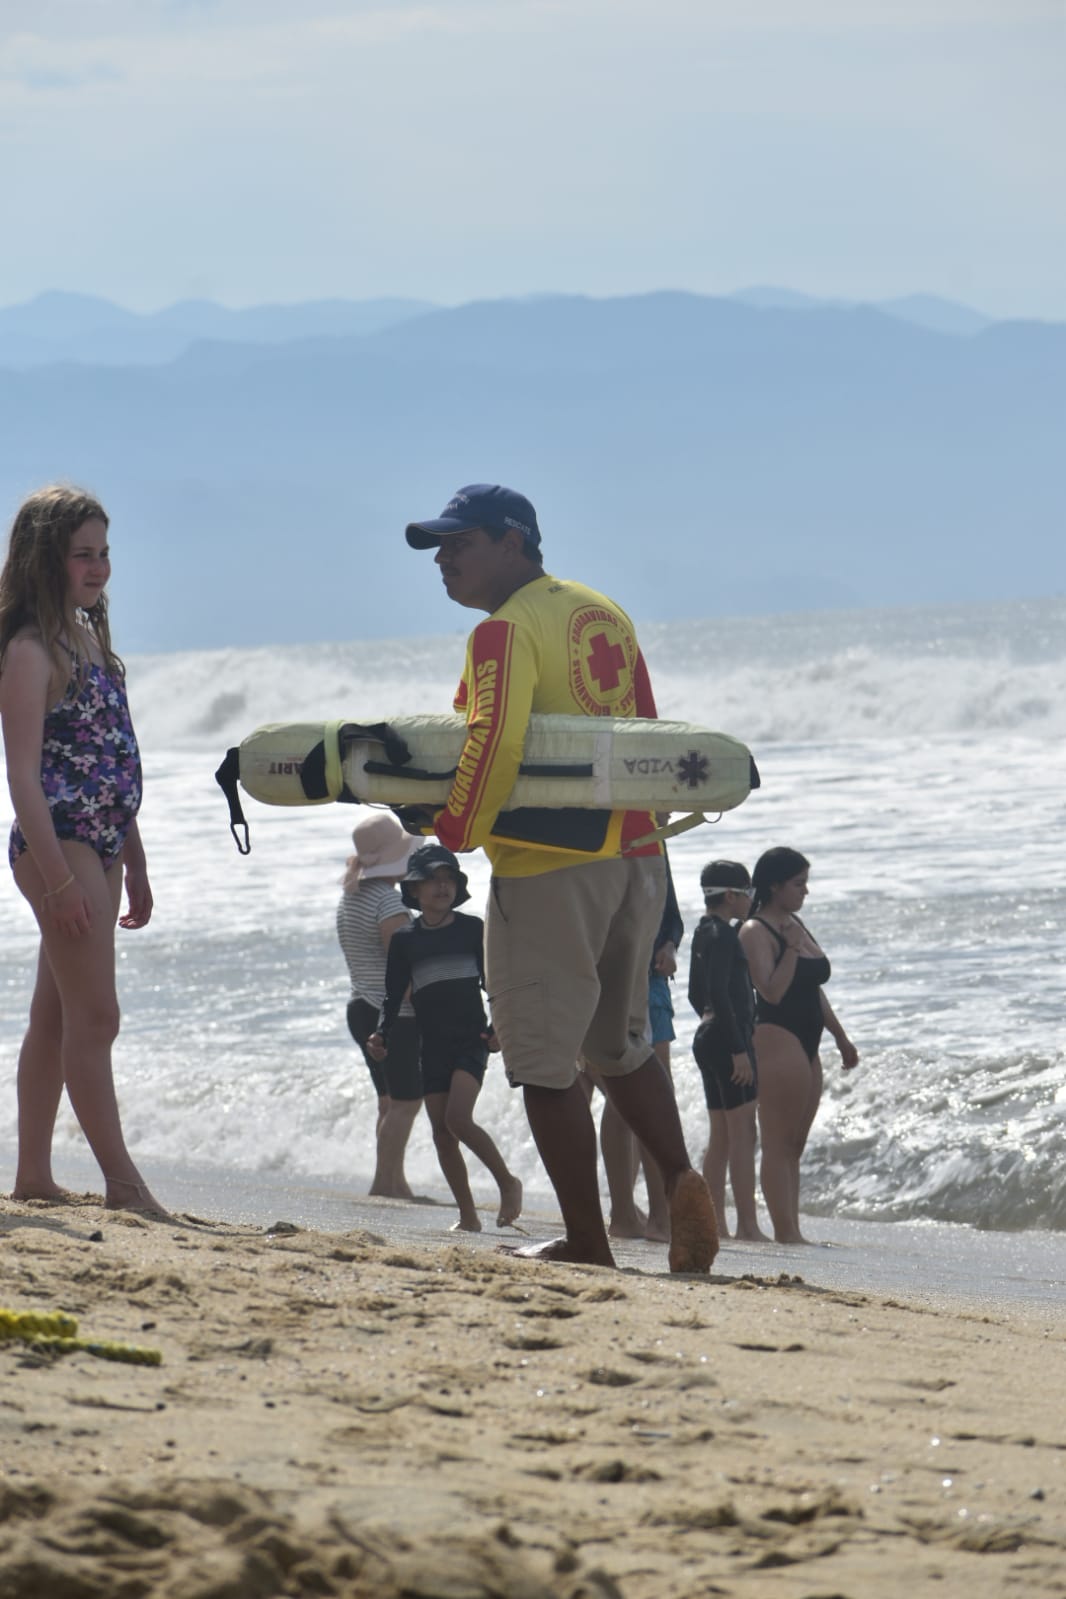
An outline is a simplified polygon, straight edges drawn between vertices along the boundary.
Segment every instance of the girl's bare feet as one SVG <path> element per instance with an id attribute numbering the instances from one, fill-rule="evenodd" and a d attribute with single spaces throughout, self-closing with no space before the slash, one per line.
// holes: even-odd
<path id="1" fill-rule="evenodd" d="M 78 1198 L 74 1194 L 53 1184 L 36 1186 L 24 1185 L 13 1190 L 10 1196 L 12 1200 L 22 1202 L 43 1202 L 57 1204 L 74 1204 Z"/>
<path id="2" fill-rule="evenodd" d="M 511 1226 L 521 1214 L 523 1199 L 523 1185 L 517 1177 L 512 1176 L 500 1186 L 500 1207 L 497 1217 L 497 1227 Z"/>
<path id="3" fill-rule="evenodd" d="M 450 1230 L 477 1233 L 482 1232 L 482 1224 L 476 1211 L 468 1215 L 461 1213 L 458 1220 L 452 1226 Z"/>
<path id="4" fill-rule="evenodd" d="M 171 1222 L 175 1219 L 155 1198 L 143 1182 L 106 1179 L 105 1208 L 130 1211 L 148 1218 Z"/>

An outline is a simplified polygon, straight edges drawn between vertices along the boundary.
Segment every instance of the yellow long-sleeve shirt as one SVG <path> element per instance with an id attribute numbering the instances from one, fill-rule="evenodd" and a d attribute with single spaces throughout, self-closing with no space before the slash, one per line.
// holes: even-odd
<path id="1" fill-rule="evenodd" d="M 520 588 L 469 636 L 464 673 L 453 706 L 467 718 L 468 734 L 448 803 L 436 819 L 436 835 L 453 852 L 484 847 L 497 876 L 532 876 L 585 861 L 618 856 L 626 842 L 649 833 L 654 823 L 647 812 L 522 810 L 502 812 L 518 775 L 529 716 L 534 713 L 622 717 L 655 717 L 656 709 L 647 671 L 630 617 L 611 600 L 582 585 L 545 574 Z M 660 846 L 651 844 L 636 853 L 657 854 Z"/>

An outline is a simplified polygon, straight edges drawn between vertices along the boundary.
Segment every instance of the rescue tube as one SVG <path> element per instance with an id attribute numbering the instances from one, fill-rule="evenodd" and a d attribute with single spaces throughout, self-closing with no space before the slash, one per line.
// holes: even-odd
<path id="1" fill-rule="evenodd" d="M 695 820 L 739 806 L 760 781 L 748 748 L 736 738 L 681 721 L 533 714 L 530 721 L 518 778 L 505 810 L 536 808 L 548 809 L 637 810 L 692 813 Z M 231 804 L 231 824 L 241 822 L 237 784 L 262 804 L 304 806 L 338 801 L 433 809 L 445 805 L 467 735 L 466 721 L 459 715 L 397 716 L 380 723 L 316 722 L 264 725 L 229 751 L 216 776 Z"/>

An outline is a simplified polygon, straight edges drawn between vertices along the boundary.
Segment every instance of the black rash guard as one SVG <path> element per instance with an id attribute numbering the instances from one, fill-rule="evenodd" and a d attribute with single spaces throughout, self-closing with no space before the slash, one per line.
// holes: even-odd
<path id="1" fill-rule="evenodd" d="M 693 1008 L 701 1017 L 710 1010 L 713 1014 L 714 1043 L 726 1048 L 731 1056 L 748 1052 L 752 1041 L 754 998 L 747 959 L 735 928 L 712 913 L 702 918 L 694 934 L 690 962 L 688 996 Z"/>
<path id="2" fill-rule="evenodd" d="M 423 1059 L 467 1044 L 485 1049 L 482 1037 L 489 1029 L 482 997 L 483 980 L 483 922 L 477 917 L 455 912 L 453 920 L 444 927 L 428 929 L 421 918 L 394 933 L 388 947 L 384 999 L 378 1027 L 386 1041 L 408 987 L 422 1040 Z"/>

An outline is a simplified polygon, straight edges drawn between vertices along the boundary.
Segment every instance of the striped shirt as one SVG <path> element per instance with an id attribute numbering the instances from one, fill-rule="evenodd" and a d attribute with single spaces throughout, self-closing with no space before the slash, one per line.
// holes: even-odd
<path id="1" fill-rule="evenodd" d="M 343 892 L 337 908 L 336 924 L 339 943 L 349 969 L 352 999 L 363 999 L 380 1010 L 385 994 L 386 951 L 381 938 L 380 924 L 398 915 L 410 916 L 395 886 L 384 879 L 364 880 L 354 892 Z M 412 1016 L 413 1012 L 409 1002 L 400 1007 L 399 1015 Z"/>

